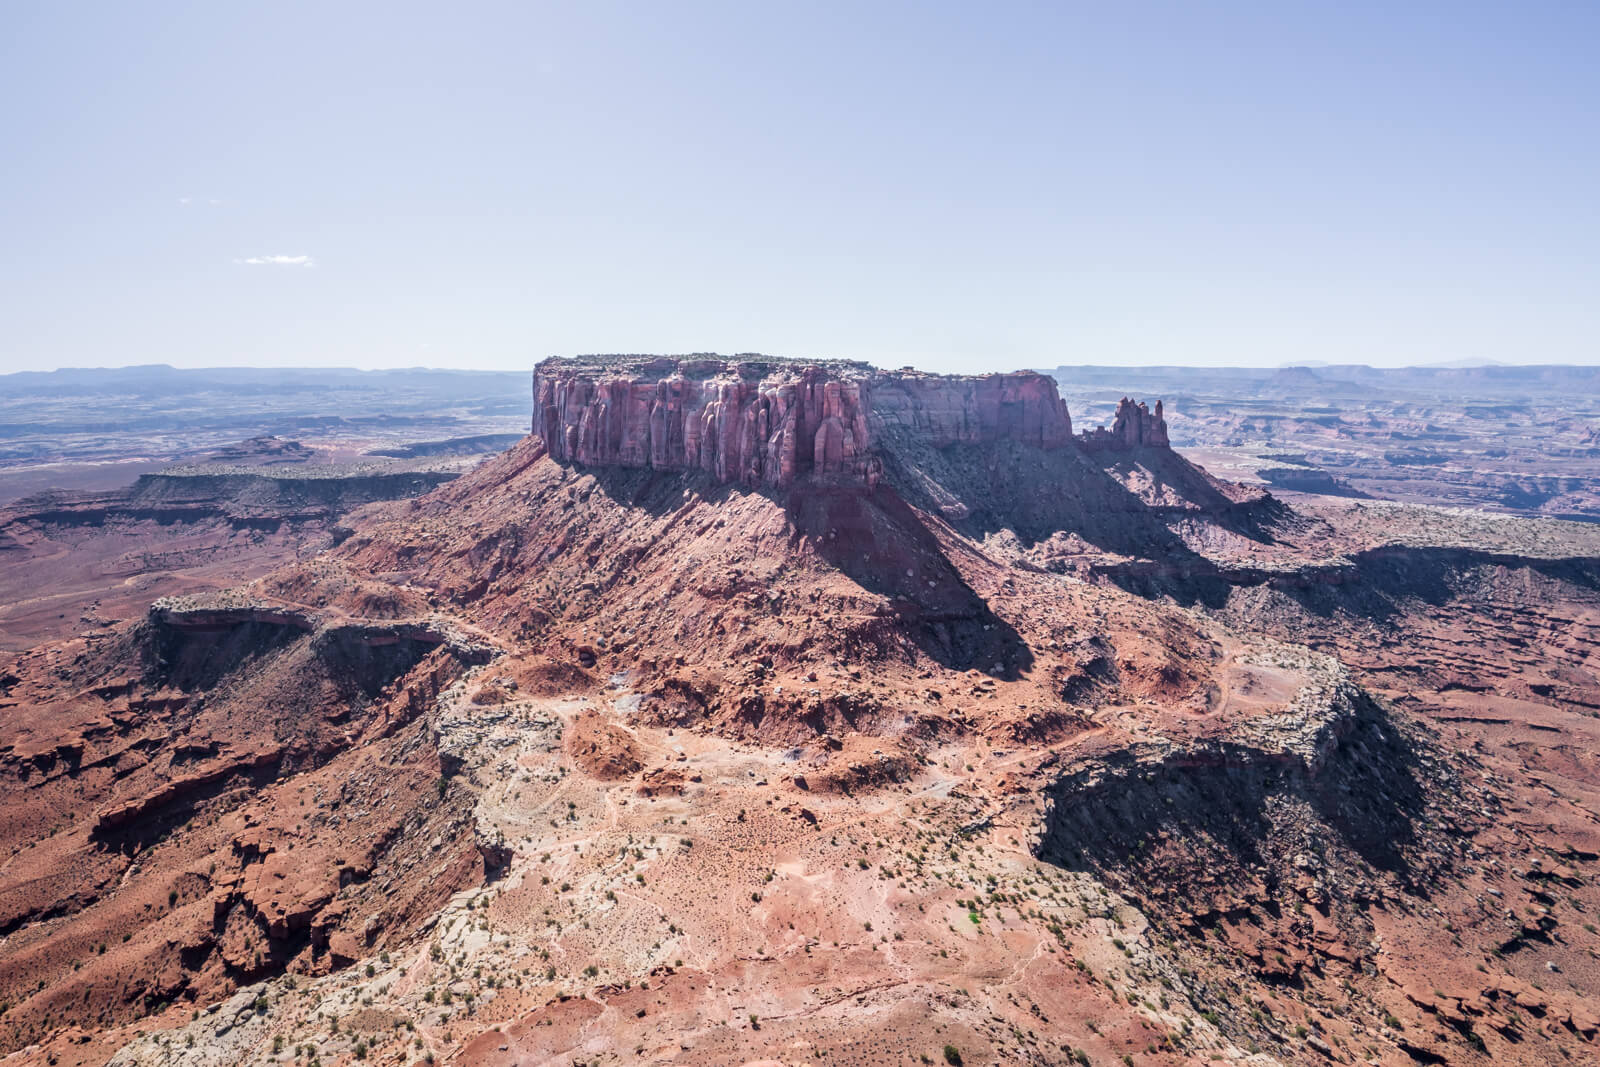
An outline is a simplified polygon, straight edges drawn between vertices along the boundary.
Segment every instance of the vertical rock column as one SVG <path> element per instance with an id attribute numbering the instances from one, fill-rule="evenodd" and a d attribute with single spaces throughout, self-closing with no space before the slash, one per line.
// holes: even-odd
<path id="1" fill-rule="evenodd" d="M 548 359 L 535 370 L 533 431 L 545 439 L 554 458 L 583 464 L 703 471 L 717 481 L 785 488 L 801 478 L 816 477 L 834 484 L 872 484 L 881 465 L 873 450 L 887 431 L 937 448 L 1011 440 L 1050 450 L 1072 441 L 1071 419 L 1052 379 L 1032 372 L 963 377 L 876 371 L 863 364 L 752 360 L 747 362 L 656 357 L 597 357 L 586 360 Z M 1129 429 L 1120 422 L 1118 432 L 1164 442 L 1164 429 Z"/>

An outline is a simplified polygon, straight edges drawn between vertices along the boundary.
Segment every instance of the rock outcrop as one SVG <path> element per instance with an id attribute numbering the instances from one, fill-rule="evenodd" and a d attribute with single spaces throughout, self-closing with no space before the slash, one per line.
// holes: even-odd
<path id="1" fill-rule="evenodd" d="M 1153 411 L 1143 402 L 1136 402 L 1129 398 L 1124 397 L 1120 400 L 1111 429 L 1099 428 L 1084 432 L 1079 438 L 1083 446 L 1092 450 L 1127 449 L 1142 447 L 1170 447 L 1163 411 L 1162 401 L 1157 400 Z"/>
<path id="2" fill-rule="evenodd" d="M 881 469 L 875 449 L 886 440 L 907 438 L 935 447 L 1010 439 L 1050 450 L 1072 441 L 1071 419 L 1052 379 L 1030 371 L 969 377 L 929 375 L 909 370 L 883 372 L 863 363 L 744 358 L 600 357 L 546 360 L 534 370 L 533 432 L 544 439 L 554 457 L 586 464 L 670 470 L 703 470 L 720 481 L 785 488 L 801 476 L 852 485 L 875 485 Z"/>
<path id="3" fill-rule="evenodd" d="M 147 617 L 160 636 L 200 633 L 221 633 L 250 625 L 316 635 L 318 648 L 378 649 L 409 645 L 421 650 L 443 647 L 462 663 L 483 664 L 494 658 L 501 651 L 491 642 L 465 630 L 450 620 L 439 618 L 367 620 L 343 619 L 332 613 L 317 612 L 304 607 L 259 600 L 194 596 L 160 598 L 152 604 Z"/>

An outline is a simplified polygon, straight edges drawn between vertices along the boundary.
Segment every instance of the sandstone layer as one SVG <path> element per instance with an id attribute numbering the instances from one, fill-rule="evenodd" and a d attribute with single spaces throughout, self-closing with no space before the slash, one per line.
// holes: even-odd
<path id="1" fill-rule="evenodd" d="M 1044 449 L 1057 449 L 1073 441 L 1070 415 L 1051 378 L 1030 371 L 969 377 L 929 375 L 910 370 L 878 371 L 863 363 L 787 361 L 763 357 L 739 358 L 608 357 L 546 360 L 535 370 L 533 432 L 545 439 L 554 457 L 586 464 L 706 472 L 718 481 L 783 488 L 808 475 L 838 482 L 874 485 L 881 470 L 874 451 L 889 438 L 910 439 L 933 447 L 1012 440 Z"/>

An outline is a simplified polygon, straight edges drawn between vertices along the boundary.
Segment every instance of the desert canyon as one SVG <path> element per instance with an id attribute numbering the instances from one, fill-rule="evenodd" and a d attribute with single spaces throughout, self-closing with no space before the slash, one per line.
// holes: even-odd
<path id="1" fill-rule="evenodd" d="M 1096 427 L 1055 377 L 1030 371 L 964 377 L 760 356 L 602 356 L 545 360 L 534 369 L 523 430 L 508 447 L 475 422 L 449 447 L 396 446 L 318 467 L 307 449 L 268 435 L 146 472 L 127 489 L 92 486 L 15 500 L 0 510 L 0 799 L 0 1065 L 581 1064 L 1575 1064 L 1600 1062 L 1600 524 L 1380 497 L 1306 452 L 1253 467 L 1318 475 L 1219 478 L 1172 446 L 1181 427 L 1217 454 L 1250 436 L 1240 420 L 1151 394 L 1105 401 Z M 1587 517 L 1586 483 L 1552 488 L 1564 515 Z"/>

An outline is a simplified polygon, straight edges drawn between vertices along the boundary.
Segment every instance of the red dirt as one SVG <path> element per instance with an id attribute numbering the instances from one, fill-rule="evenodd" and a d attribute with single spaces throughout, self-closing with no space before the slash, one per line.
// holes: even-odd
<path id="1" fill-rule="evenodd" d="M 947 1044 L 967 1063 L 1190 1062 L 1263 1056 L 1283 1062 L 1581 1062 L 1598 1054 L 1600 751 L 1600 534 L 1574 525 L 1322 501 L 1298 509 L 1213 480 L 1160 447 L 1107 452 L 991 440 L 886 454 L 882 481 L 852 486 L 806 479 L 760 492 L 695 473 L 558 463 L 535 437 L 423 498 L 364 507 L 341 544 L 226 592 L 0 657 L 0 857 L 0 1048 L 24 1060 L 159 1062 L 201 1055 L 296 1059 L 408 1063 L 428 1053 L 460 1062 L 939 1062 Z"/>

